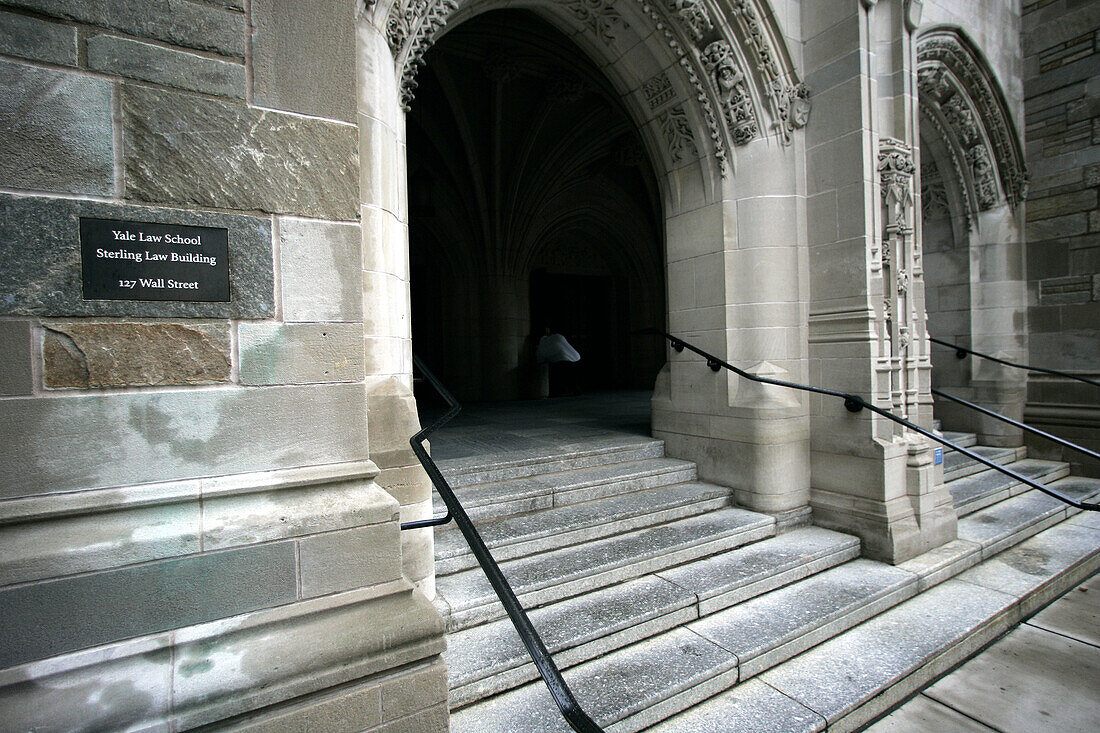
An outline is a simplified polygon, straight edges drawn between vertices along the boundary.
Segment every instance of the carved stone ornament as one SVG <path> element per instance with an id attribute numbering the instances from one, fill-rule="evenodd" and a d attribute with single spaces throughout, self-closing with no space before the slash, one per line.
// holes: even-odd
<path id="1" fill-rule="evenodd" d="M 967 161 L 971 168 L 975 193 L 979 207 L 983 210 L 987 210 L 996 205 L 998 198 L 994 169 L 988 152 L 984 144 L 979 143 L 970 148 L 967 152 Z"/>
<path id="2" fill-rule="evenodd" d="M 759 129 L 746 83 L 746 77 L 738 66 L 729 43 L 720 39 L 709 44 L 703 51 L 703 61 L 718 91 L 718 96 L 725 118 L 733 136 L 735 144 L 745 144 L 759 135 Z"/>
<path id="3" fill-rule="evenodd" d="M 666 142 L 670 158 L 675 163 L 694 158 L 698 153 L 690 123 L 682 104 L 671 108 L 660 116 L 659 121 L 661 130 Z"/>
<path id="4" fill-rule="evenodd" d="M 641 9 L 652 23 L 654 28 L 660 31 L 670 49 L 678 59 L 680 67 L 695 93 L 695 98 L 708 129 L 715 159 L 723 176 L 728 172 L 728 165 L 725 141 L 719 125 L 718 118 L 702 80 L 697 72 L 693 61 L 670 27 L 664 16 L 650 0 L 638 0 Z"/>
<path id="5" fill-rule="evenodd" d="M 645 97 L 650 110 L 654 110 L 671 101 L 676 98 L 676 93 L 667 75 L 663 72 L 656 75 L 643 84 L 642 91 Z"/>
<path id="6" fill-rule="evenodd" d="M 968 151 L 978 140 L 985 140 L 994 177 L 999 178 L 1005 195 L 1012 207 L 1027 197 L 1028 174 L 1024 160 L 1022 144 L 995 76 L 984 60 L 968 39 L 954 28 L 936 28 L 921 35 L 917 42 L 918 78 L 930 80 L 919 87 L 923 102 L 942 103 L 941 112 L 951 125 L 967 125 L 966 115 L 960 113 L 963 107 L 975 113 L 973 124 L 985 133 L 972 136 L 967 131 L 963 149 Z M 942 93 L 930 101 L 924 97 L 937 71 L 946 77 L 946 71 L 959 86 L 954 96 L 945 99 Z M 944 109 L 950 105 L 952 110 Z"/>
<path id="7" fill-rule="evenodd" d="M 910 215 L 913 204 L 912 181 L 915 170 L 911 148 L 903 142 L 890 138 L 883 138 L 880 142 L 877 170 L 880 176 L 882 195 L 888 210 L 888 226 L 904 229 L 909 227 Z"/>
<path id="8" fill-rule="evenodd" d="M 892 221 L 896 226 L 904 226 L 907 220 L 906 215 L 913 202 L 911 187 L 912 178 L 915 171 L 912 152 L 908 145 L 892 138 L 883 138 L 880 143 L 877 169 L 879 173 L 882 186 L 882 195 L 893 212 Z"/>
<path id="9" fill-rule="evenodd" d="M 714 29 L 714 25 L 702 0 L 669 0 L 669 7 L 690 31 L 696 42 L 702 41 L 708 32 Z"/>
<path id="10" fill-rule="evenodd" d="M 559 2 L 571 11 L 576 18 L 591 30 L 606 43 L 612 42 L 615 38 L 613 30 L 616 25 L 621 23 L 625 25 L 621 16 L 611 0 L 559 0 Z"/>
<path id="11" fill-rule="evenodd" d="M 905 270 L 900 270 L 897 275 L 897 283 L 896 285 L 898 293 L 903 295 L 907 293 L 909 288 L 909 273 Z"/>
<path id="12" fill-rule="evenodd" d="M 940 106 L 945 119 L 955 132 L 964 147 L 968 147 L 980 140 L 981 135 L 974 115 L 960 94 L 955 94 Z"/>
<path id="13" fill-rule="evenodd" d="M 918 86 L 919 92 L 937 102 L 941 101 L 953 88 L 949 82 L 945 70 L 941 67 L 926 67 L 918 70 Z"/>

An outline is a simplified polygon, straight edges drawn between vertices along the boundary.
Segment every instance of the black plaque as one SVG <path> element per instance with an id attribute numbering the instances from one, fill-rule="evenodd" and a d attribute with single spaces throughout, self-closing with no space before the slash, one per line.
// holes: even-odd
<path id="1" fill-rule="evenodd" d="M 184 301 L 230 302 L 228 248 L 228 229 L 220 228 L 87 218 L 80 217 L 80 234 L 83 300 Z"/>

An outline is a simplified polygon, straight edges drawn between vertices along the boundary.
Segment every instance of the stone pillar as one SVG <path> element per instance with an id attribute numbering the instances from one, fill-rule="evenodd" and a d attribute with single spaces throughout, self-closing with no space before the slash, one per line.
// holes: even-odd
<path id="1" fill-rule="evenodd" d="M 971 348 L 998 358 L 1019 363 L 1027 363 L 1028 347 L 1027 322 L 1027 288 L 1024 276 L 1024 256 L 1019 216 L 1004 202 L 977 215 L 981 241 L 972 245 L 971 292 Z M 1022 420 L 1027 389 L 1027 372 L 975 357 L 968 357 L 971 389 L 974 402 L 1015 420 Z M 1023 443 L 1023 431 L 1004 422 L 976 413 L 971 424 L 981 444 L 1012 447 Z"/>
<path id="2" fill-rule="evenodd" d="M 670 332 L 754 374 L 806 382 L 805 305 L 807 299 L 802 196 L 798 196 L 798 159 L 802 150 L 798 136 L 790 147 L 772 146 L 758 139 L 736 149 L 735 175 L 722 180 L 714 200 L 670 202 L 667 239 Z M 805 521 L 809 497 L 807 400 L 802 394 L 776 387 L 765 387 L 726 371 L 713 373 L 702 359 L 686 350 L 681 354 L 669 349 L 670 362 L 658 378 L 653 401 L 653 434 L 665 440 L 668 454 L 696 461 L 702 479 L 732 487 L 738 505 L 778 515 L 783 522 Z"/>
<path id="3" fill-rule="evenodd" d="M 180 730 L 233 723 L 250 730 L 323 728 L 354 714 L 364 727 L 445 731 L 447 717 L 441 617 L 403 573 L 398 501 L 380 487 L 368 435 L 368 372 L 363 346 L 364 322 L 375 317 L 375 299 L 365 298 L 360 216 L 360 129 L 356 122 L 356 1 L 320 0 L 307 6 L 286 0 L 171 6 L 106 0 L 99 3 L 17 3 L 17 12 L 0 11 L 6 58 L 0 77 L 0 119 L 8 133 L 0 145 L 0 356 L 5 365 L 0 383 L 0 609 L 6 625 L 0 644 L 0 704 L 5 728 L 19 729 Z M 100 254 L 82 250 L 81 220 L 106 219 L 131 232 L 153 225 L 223 229 L 228 239 L 228 296 L 206 301 L 171 291 L 164 297 L 85 298 L 83 266 Z M 140 254 L 147 268 L 158 246 L 117 244 L 106 251 Z M 179 266 L 179 282 L 204 281 L 208 274 Z M 419 690 L 413 701 L 385 705 L 407 685 Z M 187 244 L 208 257 L 207 242 Z"/>
<path id="4" fill-rule="evenodd" d="M 378 483 L 400 501 L 402 522 L 428 518 L 432 515 L 432 485 L 407 442 L 420 428 L 412 387 L 412 360 L 404 114 L 400 105 L 393 59 L 383 31 L 365 15 L 358 24 L 358 109 L 362 235 L 364 337 L 370 453 L 381 470 Z M 434 536 L 431 528 L 402 532 L 402 559 L 405 575 L 430 598 L 434 596 Z"/>
<path id="5" fill-rule="evenodd" d="M 924 295 L 919 218 L 914 215 L 918 197 L 917 168 L 913 147 L 917 136 L 914 31 L 920 4 L 904 0 L 867 1 L 803 9 L 808 86 L 817 90 L 817 106 L 829 110 L 829 121 L 810 125 L 807 131 L 807 165 L 811 279 L 810 350 L 814 384 L 853 393 L 925 428 L 931 427 L 930 360 L 924 314 Z M 924 438 L 879 415 L 848 413 L 839 399 L 815 396 L 811 401 L 812 503 L 815 523 L 860 535 L 867 556 L 897 563 L 955 538 L 955 517 L 951 497 L 942 486 L 942 472 L 933 462 L 933 447 Z"/>

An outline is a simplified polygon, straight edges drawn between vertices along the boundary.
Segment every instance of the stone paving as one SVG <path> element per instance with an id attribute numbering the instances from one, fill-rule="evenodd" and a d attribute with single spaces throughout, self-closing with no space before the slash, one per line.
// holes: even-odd
<path id="1" fill-rule="evenodd" d="M 988 733 L 992 731 L 1003 733 L 1082 733 L 1100 730 L 1100 573 L 1069 592 L 947 676 L 934 683 L 897 710 L 866 729 L 866 733 L 961 732 Z"/>
<path id="2" fill-rule="evenodd" d="M 431 437 L 432 457 L 439 462 L 475 457 L 483 461 L 512 454 L 555 452 L 595 438 L 617 439 L 626 436 L 650 436 L 650 391 L 634 390 L 538 400 L 464 405 L 461 413 Z M 441 414 L 443 410 L 430 408 L 421 412 L 421 424 L 427 425 Z"/>

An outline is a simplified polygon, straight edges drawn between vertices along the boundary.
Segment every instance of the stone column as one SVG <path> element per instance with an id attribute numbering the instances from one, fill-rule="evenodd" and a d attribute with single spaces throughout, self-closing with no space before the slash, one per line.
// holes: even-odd
<path id="1" fill-rule="evenodd" d="M 721 180 L 711 201 L 683 199 L 665 204 L 670 213 L 667 229 L 669 331 L 745 370 L 760 376 L 806 382 L 805 309 L 806 299 L 804 205 L 799 192 L 797 159 L 802 155 L 799 136 L 789 148 L 756 140 L 736 149 L 735 174 Z M 653 400 L 653 434 L 665 440 L 668 454 L 696 461 L 702 479 L 732 487 L 738 505 L 775 514 L 784 522 L 805 521 L 809 497 L 807 400 L 800 392 L 754 383 L 728 371 L 712 372 L 698 355 L 669 350 L 670 361 L 658 379 Z"/>
<path id="2" fill-rule="evenodd" d="M 920 5 L 904 0 L 866 1 L 841 5 L 804 7 L 806 82 L 818 91 L 818 109 L 829 109 L 829 120 L 808 127 L 807 171 L 811 236 L 810 353 L 814 384 L 853 393 L 923 427 L 931 427 L 930 362 L 924 311 L 923 266 L 920 245 L 920 222 L 914 214 L 919 191 L 914 146 L 917 137 L 914 31 Z M 897 563 L 955 538 L 955 517 L 951 497 L 942 486 L 942 471 L 935 465 L 933 447 L 924 438 L 879 415 L 848 413 L 839 399 L 815 396 L 811 401 L 812 499 L 815 523 L 860 535 L 867 556 Z"/>
<path id="3" fill-rule="evenodd" d="M 401 109 L 393 58 L 382 30 L 364 16 L 358 24 L 358 109 L 362 235 L 362 262 L 365 366 L 370 455 L 381 471 L 377 482 L 400 502 L 402 522 L 427 518 L 432 515 L 432 486 L 407 441 L 421 428 L 412 391 L 412 361 L 404 113 Z M 401 536 L 403 572 L 428 597 L 434 597 L 434 552 L 433 529 L 404 531 Z"/>

